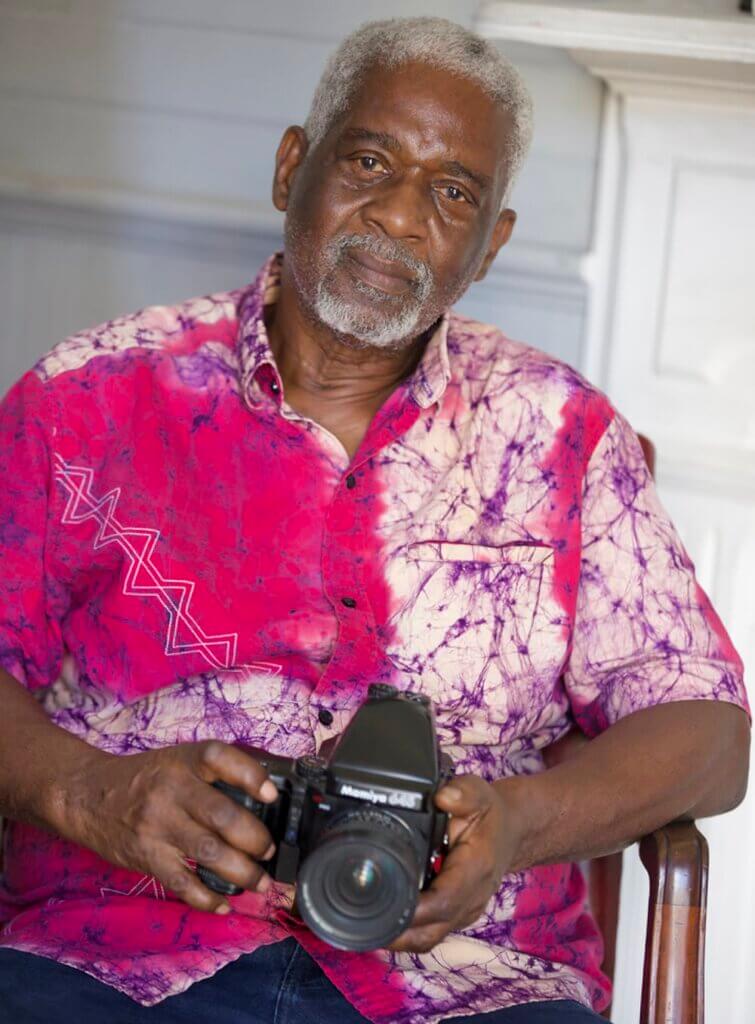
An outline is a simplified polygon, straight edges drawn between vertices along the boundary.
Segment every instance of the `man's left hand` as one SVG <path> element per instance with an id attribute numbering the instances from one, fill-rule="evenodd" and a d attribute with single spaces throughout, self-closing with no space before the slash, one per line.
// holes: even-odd
<path id="1" fill-rule="evenodd" d="M 439 874 L 426 892 L 421 893 L 412 925 L 387 948 L 397 952 L 427 952 L 444 939 L 449 932 L 466 927 L 479 918 L 492 895 L 497 891 L 503 876 L 510 868 L 516 844 L 516 838 L 500 792 L 476 775 L 458 776 L 436 794 L 436 806 L 451 815 L 449 826 L 450 851 Z"/>

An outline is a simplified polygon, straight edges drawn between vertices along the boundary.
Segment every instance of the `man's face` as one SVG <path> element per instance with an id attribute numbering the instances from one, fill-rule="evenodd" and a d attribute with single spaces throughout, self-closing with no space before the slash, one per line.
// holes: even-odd
<path id="1" fill-rule="evenodd" d="M 332 128 L 320 144 L 304 156 L 301 129 L 289 129 L 279 147 L 274 197 L 277 207 L 286 210 L 286 264 L 293 275 L 299 299 L 307 314 L 340 334 L 351 345 L 402 349 L 437 320 L 464 292 L 483 264 L 509 236 L 515 215 L 499 216 L 500 201 L 505 188 L 508 119 L 475 83 L 414 62 L 389 71 L 371 68 L 346 113 Z"/>

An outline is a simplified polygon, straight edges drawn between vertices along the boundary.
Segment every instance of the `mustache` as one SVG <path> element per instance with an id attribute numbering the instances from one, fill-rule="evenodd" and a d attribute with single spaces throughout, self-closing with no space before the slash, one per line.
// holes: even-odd
<path id="1" fill-rule="evenodd" d="M 360 249 L 386 261 L 401 263 L 412 274 L 412 286 L 419 299 L 424 299 L 432 289 L 434 280 L 431 268 L 399 243 L 384 239 L 379 239 L 372 235 L 357 235 L 353 234 L 339 236 L 328 245 L 328 255 L 337 263 L 349 249 Z"/>

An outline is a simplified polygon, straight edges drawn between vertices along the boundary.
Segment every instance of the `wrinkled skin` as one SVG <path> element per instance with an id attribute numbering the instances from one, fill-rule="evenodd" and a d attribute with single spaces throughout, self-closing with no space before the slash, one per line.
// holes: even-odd
<path id="1" fill-rule="evenodd" d="M 280 296 L 268 332 L 290 406 L 328 428 L 353 455 L 375 412 L 405 376 L 416 367 L 434 324 L 474 280 L 482 279 L 500 247 L 510 238 L 516 217 L 514 210 L 499 208 L 506 188 L 509 120 L 475 84 L 421 64 L 409 64 L 394 70 L 371 69 L 350 106 L 317 146 L 309 148 L 303 128 L 288 127 L 277 150 L 273 203 L 286 213 L 286 245 Z M 383 337 L 377 345 L 323 322 L 316 307 L 318 290 L 324 286 L 342 310 L 345 306 L 368 339 L 389 319 L 398 322 L 414 312 L 415 322 L 405 337 Z M 360 238 L 364 247 L 337 248 L 349 238 Z M 374 265 L 364 266 L 365 253 Z"/>
<path id="2" fill-rule="evenodd" d="M 223 913 L 231 909 L 224 897 L 206 888 L 186 863 L 186 858 L 200 863 L 243 888 L 265 892 L 272 882 L 259 862 L 271 857 L 275 849 L 268 829 L 254 816 L 209 784 L 219 778 L 246 791 L 256 799 L 270 803 L 278 795 L 265 770 L 255 759 L 231 745 L 213 740 L 179 745 L 127 756 L 109 755 L 97 750 L 81 760 L 76 776 L 66 788 L 66 796 L 55 824 L 62 835 L 95 851 L 116 865 L 152 875 L 196 909 Z"/>

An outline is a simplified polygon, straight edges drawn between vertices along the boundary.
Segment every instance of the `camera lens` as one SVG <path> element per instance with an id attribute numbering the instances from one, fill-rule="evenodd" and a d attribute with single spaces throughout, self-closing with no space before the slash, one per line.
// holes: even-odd
<path id="1" fill-rule="evenodd" d="M 390 814 L 374 809 L 360 809 L 338 819 L 306 859 L 300 871 L 297 904 L 303 919 L 320 938 L 341 949 L 363 951 L 384 947 L 405 930 L 413 917 L 421 875 L 408 827 Z"/>
<path id="2" fill-rule="evenodd" d="M 344 864 L 336 879 L 337 895 L 340 902 L 344 905 L 350 904 L 355 906 L 368 905 L 374 900 L 382 883 L 382 875 L 379 864 L 372 858 L 354 857 Z"/>

